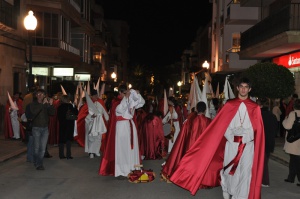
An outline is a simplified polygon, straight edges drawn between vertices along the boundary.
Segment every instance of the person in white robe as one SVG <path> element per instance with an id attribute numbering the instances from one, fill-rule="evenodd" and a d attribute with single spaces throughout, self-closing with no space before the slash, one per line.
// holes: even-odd
<path id="1" fill-rule="evenodd" d="M 132 170 L 136 169 L 135 165 L 140 165 L 140 160 L 139 147 L 138 142 L 137 129 L 133 120 L 135 109 L 141 108 L 145 103 L 145 101 L 138 91 L 131 89 L 126 91 L 126 86 L 123 85 L 119 87 L 120 96 L 123 97 L 120 103 L 116 108 L 116 115 L 117 119 L 116 126 L 115 151 L 115 177 L 120 177 L 118 176 L 127 177 Z"/>
<path id="2" fill-rule="evenodd" d="M 162 119 L 163 124 L 170 123 L 172 122 L 174 126 L 175 130 L 174 135 L 172 139 L 169 139 L 168 146 L 168 153 L 170 153 L 177 138 L 180 131 L 180 125 L 178 120 L 178 116 L 177 112 L 176 112 L 174 107 L 174 103 L 170 101 L 168 101 L 169 106 L 169 110 L 167 114 L 164 116 L 163 121 Z"/>
<path id="3" fill-rule="evenodd" d="M 85 121 L 85 127 L 86 131 L 85 138 L 85 152 L 89 153 L 90 158 L 94 158 L 95 155 L 100 157 L 100 149 L 101 145 L 102 135 L 103 134 L 107 132 L 107 129 L 103 119 L 104 117 L 107 122 L 109 118 L 109 117 L 105 109 L 98 100 L 102 99 L 98 99 L 98 95 L 96 90 L 92 90 L 94 91 L 91 91 L 91 97 L 93 98 L 93 102 L 91 98 L 90 98 L 88 94 L 86 94 L 86 99 L 88 106 L 88 110 L 89 114 L 86 116 Z"/>

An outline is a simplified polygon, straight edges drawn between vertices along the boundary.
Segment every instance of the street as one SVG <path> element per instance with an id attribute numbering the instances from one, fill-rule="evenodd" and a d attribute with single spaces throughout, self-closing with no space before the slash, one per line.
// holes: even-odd
<path id="1" fill-rule="evenodd" d="M 74 143 L 72 147 L 72 154 L 74 160 L 58 159 L 58 147 L 49 146 L 49 150 L 53 158 L 43 160 L 46 170 L 42 171 L 37 171 L 31 163 L 26 162 L 26 154 L 23 154 L 0 164 L 0 199 L 17 199 L 21 198 L 40 199 L 58 199 L 62 198 L 69 199 L 97 198 L 106 199 L 114 198 L 139 199 L 165 199 L 170 198 L 174 199 L 197 198 L 222 199 L 221 187 L 204 190 L 199 190 L 194 197 L 187 191 L 175 185 L 160 181 L 160 165 L 165 160 L 147 160 L 143 162 L 145 169 L 153 169 L 156 175 L 156 179 L 152 182 L 148 183 L 138 183 L 140 184 L 131 183 L 126 180 L 119 180 L 111 176 L 99 176 L 98 173 L 100 158 L 90 159 L 83 149 Z M 295 199 L 300 197 L 300 187 L 295 184 L 286 183 L 284 180 L 287 176 L 289 168 L 271 159 L 269 164 L 270 170 L 270 176 L 271 186 L 268 188 L 262 188 L 262 199 L 285 199 L 283 198 Z"/>

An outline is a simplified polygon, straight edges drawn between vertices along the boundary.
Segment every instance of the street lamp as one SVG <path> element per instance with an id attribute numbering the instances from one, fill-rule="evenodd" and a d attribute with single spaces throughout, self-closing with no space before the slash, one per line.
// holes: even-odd
<path id="1" fill-rule="evenodd" d="M 181 90 L 182 82 L 180 81 L 178 81 L 177 85 L 179 88 L 179 97 L 181 94 Z"/>
<path id="2" fill-rule="evenodd" d="M 128 84 L 128 88 L 131 89 L 132 88 L 132 84 Z"/>
<path id="3" fill-rule="evenodd" d="M 29 66 L 28 83 L 28 88 L 34 87 L 33 86 L 34 82 L 33 84 L 32 66 L 32 31 L 34 31 L 36 29 L 37 25 L 37 20 L 35 16 L 33 15 L 33 11 L 30 10 L 28 13 L 28 14 L 24 19 L 24 26 L 27 31 L 28 31 L 29 43 Z"/>

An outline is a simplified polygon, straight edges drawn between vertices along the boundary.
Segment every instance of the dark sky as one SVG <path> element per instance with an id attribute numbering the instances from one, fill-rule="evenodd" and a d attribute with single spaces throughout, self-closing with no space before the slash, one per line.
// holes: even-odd
<path id="1" fill-rule="evenodd" d="M 104 15 L 105 19 L 123 19 L 127 21 L 130 27 L 129 44 L 130 44 L 129 48 L 130 64 L 135 65 L 147 65 L 153 67 L 163 66 L 169 64 L 179 61 L 184 50 L 194 41 L 196 34 L 198 28 L 207 24 L 211 18 L 212 6 L 209 2 L 209 0 L 188 0 L 177 2 L 173 0 L 104 0 L 102 3 L 104 11 Z"/>

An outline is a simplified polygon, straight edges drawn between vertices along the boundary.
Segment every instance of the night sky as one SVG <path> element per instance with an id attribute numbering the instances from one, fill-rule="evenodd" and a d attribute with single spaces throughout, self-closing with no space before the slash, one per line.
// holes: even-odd
<path id="1" fill-rule="evenodd" d="M 149 1 L 143 0 L 98 0 L 101 1 L 103 6 L 105 19 L 119 19 L 126 20 L 130 26 L 129 43 L 129 47 L 130 65 L 146 65 L 152 67 L 157 67 L 171 64 L 181 60 L 180 58 L 184 50 L 190 47 L 196 36 L 197 29 L 202 26 L 204 26 L 208 23 L 212 16 L 212 4 L 207 0 L 188 0 L 177 2 L 173 0 L 153 0 Z"/>

